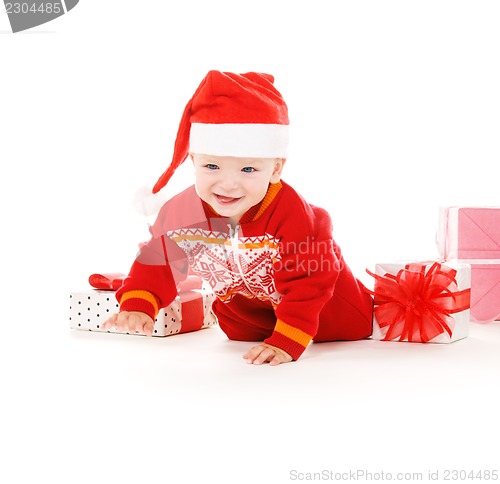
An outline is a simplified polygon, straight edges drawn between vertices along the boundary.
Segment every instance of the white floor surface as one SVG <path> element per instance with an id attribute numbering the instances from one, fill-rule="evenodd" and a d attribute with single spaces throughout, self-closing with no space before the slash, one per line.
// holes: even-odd
<path id="1" fill-rule="evenodd" d="M 425 481 L 431 472 L 444 476 L 447 470 L 483 471 L 498 468 L 500 336 L 500 323 L 471 326 L 469 338 L 448 345 L 396 343 L 372 341 L 312 344 L 298 362 L 275 367 L 247 365 L 241 357 L 249 343 L 229 342 L 218 326 L 166 339 L 72 330 L 57 320 L 58 332 L 50 334 L 42 330 L 2 339 L 3 394 L 2 437 L 9 446 L 3 452 L 5 462 L 0 472 L 10 476 L 1 482 L 28 482 L 77 483 L 184 483 L 205 482 L 234 483 L 260 482 L 351 481 L 397 480 Z M 48 322 L 46 314 L 39 324 Z"/>

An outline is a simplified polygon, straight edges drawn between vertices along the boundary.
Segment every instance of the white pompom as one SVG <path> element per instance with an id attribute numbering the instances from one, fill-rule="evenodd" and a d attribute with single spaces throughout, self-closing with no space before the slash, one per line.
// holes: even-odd
<path id="1" fill-rule="evenodd" d="M 133 202 L 134 206 L 138 213 L 145 216 L 149 216 L 157 214 L 166 201 L 165 196 L 161 192 L 153 194 L 150 187 L 141 187 L 136 191 Z"/>

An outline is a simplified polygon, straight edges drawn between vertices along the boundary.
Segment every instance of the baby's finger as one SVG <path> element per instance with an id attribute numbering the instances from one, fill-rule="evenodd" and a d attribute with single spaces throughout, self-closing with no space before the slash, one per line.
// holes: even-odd
<path id="1" fill-rule="evenodd" d="M 143 332 L 148 336 L 152 336 L 154 329 L 154 322 L 149 320 L 143 325 Z"/>
<path id="2" fill-rule="evenodd" d="M 265 346 L 266 346 L 274 351 L 275 355 L 275 357 L 269 361 L 272 366 L 274 366 L 281 363 L 285 363 L 293 361 L 293 359 L 288 353 L 281 349 L 271 345 L 265 344 Z"/>
<path id="3" fill-rule="evenodd" d="M 116 329 L 116 324 L 117 314 L 114 314 L 114 315 L 107 319 L 102 325 L 102 329 L 109 330 Z"/>
<path id="4" fill-rule="evenodd" d="M 263 349 L 261 345 L 257 345 L 249 349 L 243 356 L 243 358 L 247 360 L 247 363 L 253 363 L 253 362 L 257 356 L 261 353 L 262 349 Z"/>
<path id="5" fill-rule="evenodd" d="M 284 356 L 284 355 L 277 353 L 269 362 L 270 366 L 276 366 L 282 363 L 284 363 L 291 360 L 287 360 Z"/>
<path id="6" fill-rule="evenodd" d="M 132 314 L 134 313 L 128 315 L 127 322 L 127 332 L 131 333 L 132 334 L 141 332 L 142 333 L 143 328 L 142 319 L 136 314 Z"/>
<path id="7" fill-rule="evenodd" d="M 151 319 L 145 315 L 141 313 L 130 313 L 128 319 L 128 324 L 129 332 L 131 333 L 152 334 L 152 328 L 150 325 Z"/>
<path id="8" fill-rule="evenodd" d="M 271 356 L 275 353 L 269 348 L 263 345 L 258 345 L 251 348 L 244 356 L 248 363 L 255 364 L 261 364 L 265 362 Z"/>
<path id="9" fill-rule="evenodd" d="M 129 313 L 124 311 L 125 312 L 119 312 L 116 319 L 116 329 L 121 332 L 128 332 L 129 330 Z"/>
<path id="10" fill-rule="evenodd" d="M 275 356 L 275 352 L 271 348 L 263 347 L 263 349 L 253 362 L 253 364 L 259 365 L 269 361 Z"/>

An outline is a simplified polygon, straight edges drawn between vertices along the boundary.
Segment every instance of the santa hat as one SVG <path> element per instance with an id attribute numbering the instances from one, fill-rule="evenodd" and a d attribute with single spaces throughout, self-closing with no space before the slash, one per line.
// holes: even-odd
<path id="1" fill-rule="evenodd" d="M 189 152 L 219 156 L 278 158 L 285 158 L 287 154 L 289 120 L 287 106 L 282 96 L 273 85 L 274 77 L 268 74 L 252 72 L 241 74 L 236 74 L 228 72 L 210 71 L 203 80 L 186 106 L 181 119 L 174 147 L 172 162 L 153 187 L 152 192 L 157 193 L 166 185 L 176 169 L 185 161 Z"/>

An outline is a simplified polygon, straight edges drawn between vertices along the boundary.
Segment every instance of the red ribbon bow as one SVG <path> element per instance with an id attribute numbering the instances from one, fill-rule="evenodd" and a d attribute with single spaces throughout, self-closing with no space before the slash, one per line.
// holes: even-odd
<path id="1" fill-rule="evenodd" d="M 420 342 L 427 342 L 446 331 L 451 338 L 453 321 L 452 314 L 457 313 L 470 308 L 470 288 L 459 291 L 456 280 L 456 270 L 448 266 L 435 262 L 427 269 L 429 262 L 409 263 L 395 275 L 387 273 L 382 277 L 367 270 L 369 274 L 375 278 L 374 291 L 369 291 L 374 297 L 374 313 L 378 323 L 381 328 L 389 327 L 383 340 L 393 340 L 399 337 L 399 341 Z"/>
<path id="2" fill-rule="evenodd" d="M 98 273 L 90 275 L 88 281 L 91 286 L 97 289 L 115 291 L 119 289 L 123 283 L 125 278 L 125 274 L 119 273 Z"/>

